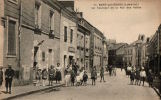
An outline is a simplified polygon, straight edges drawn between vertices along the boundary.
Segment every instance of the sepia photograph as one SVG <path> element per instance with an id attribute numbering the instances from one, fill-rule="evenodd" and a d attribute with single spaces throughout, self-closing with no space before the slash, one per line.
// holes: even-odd
<path id="1" fill-rule="evenodd" d="M 0 100 L 161 100 L 161 0 L 0 0 Z"/>

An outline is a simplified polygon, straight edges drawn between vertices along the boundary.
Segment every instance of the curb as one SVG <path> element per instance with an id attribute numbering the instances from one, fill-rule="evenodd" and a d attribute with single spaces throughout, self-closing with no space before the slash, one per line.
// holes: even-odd
<path id="1" fill-rule="evenodd" d="M 153 88 L 160 98 L 161 100 L 161 95 L 157 89 L 158 88 L 153 87 Z"/>
<path id="2" fill-rule="evenodd" d="M 14 99 L 18 97 L 22 97 L 28 95 L 35 93 L 37 93 L 43 91 L 48 90 L 52 88 L 59 87 L 63 86 L 65 84 L 59 84 L 61 85 L 52 86 L 42 89 L 30 91 L 25 93 L 19 94 L 9 97 L 1 99 L 2 100 L 7 100 Z"/>

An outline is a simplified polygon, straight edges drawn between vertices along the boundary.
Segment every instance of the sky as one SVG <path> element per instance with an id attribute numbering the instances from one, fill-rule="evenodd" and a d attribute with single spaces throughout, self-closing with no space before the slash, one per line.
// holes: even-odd
<path id="1" fill-rule="evenodd" d="M 83 17 L 94 26 L 98 28 L 101 32 L 103 32 L 107 39 L 116 39 L 117 42 L 131 43 L 136 40 L 137 40 L 139 34 L 145 34 L 146 37 L 149 37 L 153 35 L 156 31 L 161 23 L 161 0 L 75 0 L 75 9 L 80 12 L 83 12 Z M 120 4 L 133 4 L 129 7 L 131 7 L 131 9 L 123 9 L 119 8 L 123 5 L 119 5 Z M 96 7 L 106 7 L 105 9 L 99 9 Z M 107 7 L 115 7 L 114 9 L 107 9 Z M 133 9 L 134 5 L 135 7 L 137 6 L 138 8 Z M 109 5 L 114 3 L 118 5 Z M 127 5 L 123 6 L 125 7 L 127 7 Z M 94 6 L 95 8 L 95 9 L 93 8 Z M 118 9 L 115 8 L 118 7 Z"/>

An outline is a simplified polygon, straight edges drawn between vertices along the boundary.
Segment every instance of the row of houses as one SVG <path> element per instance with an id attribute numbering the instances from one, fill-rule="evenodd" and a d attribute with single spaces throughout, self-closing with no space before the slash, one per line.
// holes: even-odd
<path id="1" fill-rule="evenodd" d="M 116 41 L 112 40 L 110 40 L 106 43 L 108 43 L 108 54 L 109 60 L 108 58 L 109 65 L 112 65 L 118 67 L 122 67 L 127 68 L 127 66 L 132 66 L 139 69 L 143 67 L 145 68 L 146 72 L 148 72 L 148 70 L 152 70 L 154 81 L 153 85 L 159 89 L 160 89 L 160 81 L 159 77 L 161 76 L 161 25 L 160 25 L 154 34 L 150 37 L 147 37 L 146 39 L 145 35 L 141 35 L 141 33 L 138 37 L 138 39 L 130 44 L 124 43 L 116 43 Z"/>
<path id="2" fill-rule="evenodd" d="M 123 67 L 132 66 L 138 68 L 145 67 L 147 69 L 152 69 L 152 70 L 155 74 L 159 74 L 160 72 L 160 61 L 161 43 L 161 32 L 160 34 L 161 25 L 160 25 L 157 30 L 155 34 L 150 37 L 147 37 L 146 39 L 145 35 L 141 34 L 139 35 L 137 40 L 129 44 L 125 43 L 116 43 L 116 41 L 112 40 L 108 40 L 108 54 L 109 60 L 108 58 L 109 65 L 113 65 L 119 67 Z"/>
<path id="3" fill-rule="evenodd" d="M 79 66 L 84 68 L 89 71 L 95 65 L 98 71 L 101 66 L 107 65 L 107 59 L 108 61 L 107 52 L 107 43 L 106 38 L 102 32 L 92 25 L 85 19 L 83 17 L 83 13 L 74 11 L 74 1 L 70 1 L 44 0 L 0 0 L 0 12 L 1 10 L 0 16 L 1 20 L 0 29 L 0 47 L 0 61 L 1 67 L 6 68 L 8 64 L 12 65 L 15 72 L 16 78 L 15 84 L 21 84 L 19 83 L 25 84 L 29 83 L 33 80 L 35 73 L 36 68 L 44 69 L 42 68 L 48 68 L 52 65 L 56 66 L 58 62 L 64 68 L 69 64 L 76 62 Z"/>

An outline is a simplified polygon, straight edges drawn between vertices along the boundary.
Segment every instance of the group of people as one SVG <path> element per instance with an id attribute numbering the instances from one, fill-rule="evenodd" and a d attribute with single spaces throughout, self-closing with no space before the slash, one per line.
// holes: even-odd
<path id="1" fill-rule="evenodd" d="M 75 86 L 85 85 L 86 87 L 87 83 L 87 82 L 89 78 L 89 77 L 87 73 L 87 70 L 86 72 L 84 67 L 80 68 L 79 67 L 76 63 L 73 65 L 68 65 L 66 69 L 65 70 L 65 85 L 68 86 L 69 86 L 71 82 L 71 86 L 77 85 Z M 97 72 L 96 67 L 95 65 L 92 69 L 91 67 L 91 77 L 90 77 L 92 81 L 92 85 L 96 85 L 97 76 Z M 104 69 L 102 66 L 100 69 L 100 82 L 103 82 L 101 81 L 105 82 L 104 75 Z"/>
<path id="2" fill-rule="evenodd" d="M 69 86 L 70 82 L 71 84 L 71 86 L 77 85 L 75 86 L 83 85 L 87 85 L 88 75 L 83 66 L 81 69 L 76 63 L 73 64 L 66 65 L 68 66 L 65 68 L 65 85 L 68 86 Z"/>
<path id="3" fill-rule="evenodd" d="M 56 81 L 56 83 L 60 83 L 61 79 L 62 81 L 62 76 L 61 72 L 64 71 L 65 78 L 65 85 L 68 86 L 70 85 L 73 86 L 87 85 L 87 82 L 89 78 L 88 74 L 84 67 L 82 67 L 80 68 L 76 63 L 67 65 L 67 68 L 66 66 L 65 70 L 60 67 L 60 62 L 59 64 L 58 62 L 56 67 L 52 65 L 47 69 L 45 66 L 43 69 L 39 69 L 38 66 L 35 70 L 36 74 L 35 72 L 36 86 L 42 85 L 40 86 L 46 86 L 46 82 L 48 82 L 49 86 L 51 86 L 53 85 L 53 81 Z M 15 74 L 13 73 L 15 73 L 11 66 L 12 65 L 8 65 L 8 67 L 5 72 L 5 79 L 6 93 L 11 93 L 11 91 L 12 81 Z M 92 69 L 91 67 L 91 73 L 90 77 L 92 81 L 92 85 L 96 85 L 97 76 L 97 72 L 96 67 L 95 65 Z M 104 75 L 104 67 L 101 67 L 100 70 L 100 82 L 105 82 Z M 3 81 L 3 72 L 1 67 L 0 69 L 0 86 L 2 85 Z"/>
<path id="4" fill-rule="evenodd" d="M 11 65 L 8 65 L 8 67 L 5 72 L 5 81 L 6 93 L 7 93 L 11 94 L 11 90 L 12 82 L 14 75 L 14 70 L 13 70 Z M 0 69 L 0 88 L 2 86 L 3 80 L 3 72 L 1 67 Z"/>
<path id="5" fill-rule="evenodd" d="M 58 62 L 56 67 L 52 65 L 50 67 L 48 70 L 44 67 L 44 69 L 43 70 L 39 69 L 36 71 L 36 80 L 37 80 L 36 84 L 44 86 L 46 85 L 46 81 L 48 78 L 49 84 L 49 86 L 52 86 L 53 84 L 54 79 L 56 82 L 56 83 L 60 83 L 60 82 L 62 78 L 61 72 L 62 68 L 61 66 L 60 68 L 60 62 L 59 64 Z"/>
<path id="6" fill-rule="evenodd" d="M 130 84 L 134 85 L 132 84 L 139 85 L 140 86 L 142 82 L 142 86 L 144 86 L 144 82 L 146 81 L 146 78 L 149 84 L 149 87 L 152 87 L 153 80 L 152 76 L 152 72 L 150 69 L 147 73 L 144 68 L 144 67 L 139 68 L 141 69 L 137 68 L 135 70 L 135 67 L 128 66 L 126 70 L 125 69 L 126 73 L 126 74 L 129 78 L 130 76 Z"/>

